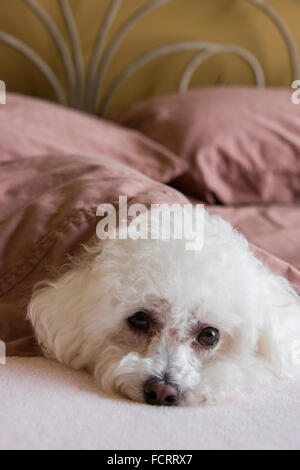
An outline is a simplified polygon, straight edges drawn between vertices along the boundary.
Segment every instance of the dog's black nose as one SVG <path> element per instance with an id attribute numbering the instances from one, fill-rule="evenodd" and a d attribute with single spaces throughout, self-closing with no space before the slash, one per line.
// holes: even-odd
<path id="1" fill-rule="evenodd" d="M 177 404 L 178 398 L 178 390 L 175 385 L 167 383 L 152 377 L 146 381 L 144 385 L 144 393 L 145 401 L 149 404 L 153 405 L 157 405 L 172 406 Z"/>

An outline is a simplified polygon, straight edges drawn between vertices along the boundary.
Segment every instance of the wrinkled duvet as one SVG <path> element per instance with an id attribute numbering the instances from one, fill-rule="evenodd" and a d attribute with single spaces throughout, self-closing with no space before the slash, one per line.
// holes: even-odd
<path id="1" fill-rule="evenodd" d="M 25 318 L 27 304 L 34 286 L 39 281 L 57 275 L 57 271 L 70 257 L 78 253 L 82 244 L 96 243 L 95 228 L 97 223 L 96 210 L 99 204 L 110 202 L 116 204 L 120 195 L 127 195 L 130 202 L 141 202 L 148 205 L 152 203 L 187 203 L 188 199 L 182 194 L 166 185 L 147 177 L 149 161 L 141 152 L 138 156 L 138 162 L 121 162 L 120 156 L 116 157 L 114 152 L 87 153 L 82 150 L 77 153 L 67 153 L 69 140 L 63 153 L 59 144 L 56 152 L 41 154 L 37 153 L 34 136 L 42 134 L 47 140 L 47 123 L 42 115 L 34 128 L 27 129 L 26 151 L 10 136 L 26 119 L 22 98 L 11 97 L 5 109 L 1 108 L 0 121 L 2 132 L 0 154 L 0 339 L 6 342 L 8 355 L 35 355 L 40 353 L 33 339 L 31 327 Z M 258 256 L 277 272 L 289 279 L 296 289 L 300 289 L 300 256 L 299 241 L 300 237 L 299 204 L 289 205 L 247 206 L 238 207 L 206 206 L 209 211 L 220 214 L 246 235 Z M 66 112 L 60 108 L 48 105 L 51 111 L 49 119 Z M 58 125 L 56 131 L 61 141 L 64 137 Z M 67 111 L 67 118 L 72 117 L 72 112 Z M 30 152 L 30 140 L 32 140 L 32 152 Z M 51 145 L 55 147 L 52 134 Z M 27 106 L 32 101 L 27 99 Z"/>

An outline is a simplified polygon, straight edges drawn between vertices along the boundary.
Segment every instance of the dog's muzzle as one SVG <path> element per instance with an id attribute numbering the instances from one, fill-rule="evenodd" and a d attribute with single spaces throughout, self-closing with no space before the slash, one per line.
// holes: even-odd
<path id="1" fill-rule="evenodd" d="M 152 405 L 163 406 L 173 406 L 178 403 L 179 395 L 178 387 L 174 384 L 171 384 L 156 378 L 150 377 L 144 384 L 144 394 L 145 402 Z"/>

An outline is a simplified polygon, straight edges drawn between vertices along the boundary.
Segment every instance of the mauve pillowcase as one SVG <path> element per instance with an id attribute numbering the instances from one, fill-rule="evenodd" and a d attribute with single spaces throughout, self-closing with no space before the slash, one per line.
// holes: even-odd
<path id="1" fill-rule="evenodd" d="M 114 160 L 130 166 L 156 181 L 166 183 L 183 173 L 187 165 L 166 148 L 136 131 L 128 129 L 111 122 L 98 118 L 45 101 L 20 95 L 8 93 L 6 105 L 0 105 L 0 127 L 1 131 L 0 152 L 3 161 L 3 155 L 8 160 L 45 154 L 81 153 L 109 157 Z"/>
<path id="2" fill-rule="evenodd" d="M 300 105 L 291 104 L 292 90 L 275 88 L 260 89 L 256 88 L 225 88 L 221 87 L 191 91 L 185 94 L 169 95 L 138 103 L 129 110 L 118 115 L 115 119 L 121 124 L 139 130 L 177 154 L 189 163 L 189 171 L 173 183 L 178 189 L 209 202 L 215 201 L 227 204 L 262 202 L 285 202 L 298 201 L 300 197 Z"/>

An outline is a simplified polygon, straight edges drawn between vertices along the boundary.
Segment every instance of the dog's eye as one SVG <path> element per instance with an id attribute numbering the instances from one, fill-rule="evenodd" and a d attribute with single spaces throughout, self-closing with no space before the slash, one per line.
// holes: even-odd
<path id="1" fill-rule="evenodd" d="M 149 329 L 150 325 L 150 319 L 148 315 L 144 312 L 143 311 L 139 311 L 135 313 L 135 314 L 128 318 L 128 322 L 130 326 L 136 329 L 145 331 Z"/>
<path id="2" fill-rule="evenodd" d="M 197 338 L 197 340 L 202 346 L 206 347 L 210 347 L 214 346 L 218 343 L 220 338 L 220 334 L 218 330 L 216 328 L 210 327 L 205 327 L 200 333 Z"/>

